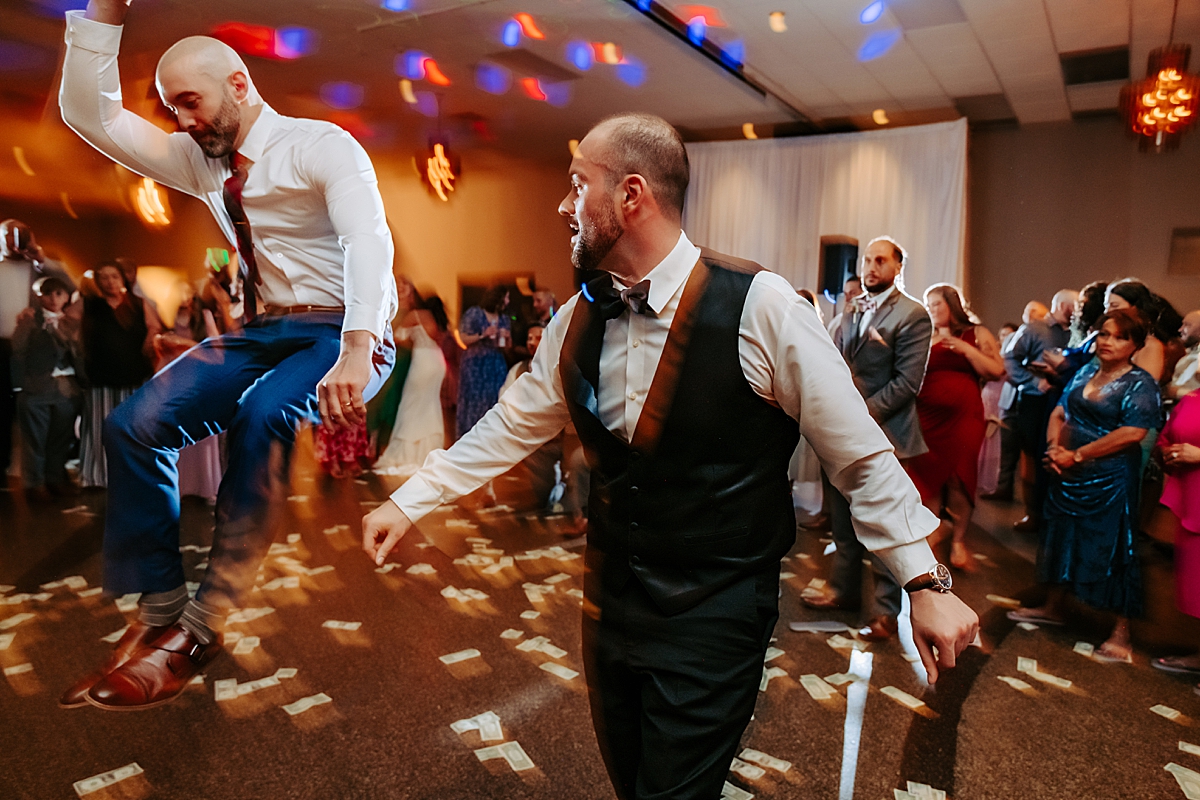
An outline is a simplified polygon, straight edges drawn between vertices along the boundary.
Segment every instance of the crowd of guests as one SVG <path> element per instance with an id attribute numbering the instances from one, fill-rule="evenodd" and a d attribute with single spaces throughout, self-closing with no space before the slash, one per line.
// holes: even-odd
<path id="1" fill-rule="evenodd" d="M 1186 613 L 1200 617 L 1200 377 L 1200 310 L 1182 317 L 1170 302 L 1136 279 L 1128 278 L 1056 292 L 1048 307 L 1037 300 L 1026 304 L 1022 324 L 1004 323 L 994 335 L 971 311 L 960 288 L 946 283 L 928 287 L 920 304 L 901 290 L 906 253 L 887 236 L 867 245 L 860 275 L 845 284 L 841 310 L 828 327 L 874 417 L 888 435 L 926 505 L 945 521 L 929 539 L 937 554 L 959 570 L 974 571 L 976 562 L 966 540 L 977 497 L 1004 504 L 1020 499 L 1026 512 L 1013 528 L 1037 536 L 1036 575 L 1048 594 L 1042 605 L 1009 612 L 1013 620 L 1045 625 L 1067 625 L 1071 600 L 1112 614 L 1111 635 L 1094 651 L 1097 660 L 1126 663 L 1132 660 L 1129 621 L 1145 611 L 1139 548 L 1142 523 L 1159 504 L 1170 511 L 1175 529 L 1178 606 Z M 846 503 L 826 479 L 824 486 L 828 518 L 815 519 L 811 527 L 831 527 L 836 550 L 827 586 L 805 590 L 803 601 L 814 609 L 862 609 L 861 566 L 865 554 L 852 537 Z M 878 640 L 895 634 L 900 592 L 880 563 L 868 557 L 877 578 L 863 637 Z M 1154 660 L 1158 668 L 1200 675 L 1199 655 Z"/>
<path id="2" fill-rule="evenodd" d="M 941 559 L 964 572 L 976 569 L 967 535 L 977 499 L 1025 504 L 1015 530 L 1037 535 L 1037 577 L 1048 589 L 1044 604 L 1010 612 L 1015 620 L 1048 625 L 1066 625 L 1071 599 L 1113 614 L 1112 634 L 1094 653 L 1100 660 L 1131 660 L 1129 621 L 1144 611 L 1138 536 L 1149 505 L 1168 508 L 1175 526 L 1178 605 L 1183 612 L 1200 617 L 1200 310 L 1182 316 L 1166 299 L 1132 277 L 1056 292 L 1048 305 L 1032 300 L 1019 323 L 1002 323 L 994 334 L 973 314 L 960 288 L 944 282 L 927 287 L 920 302 L 903 291 L 906 251 L 888 236 L 868 243 L 859 274 L 845 284 L 839 310 L 827 326 L 873 416 L 888 436 L 926 505 L 944 521 L 929 540 Z M 98 265 L 77 286 L 59 263 L 47 259 L 27 225 L 9 219 L 0 224 L 7 307 L 0 308 L 0 370 L 11 375 L 13 393 L 0 397 L 0 456 L 7 470 L 14 417 L 20 432 L 23 482 L 29 495 L 48 498 L 106 484 L 102 431 L 103 418 L 158 370 L 201 340 L 237 328 L 242 312 L 235 270 L 228 260 L 212 264 L 198 286 L 181 280 L 168 309 L 158 309 L 139 287 L 136 264 L 124 258 Z M 400 278 L 396 367 L 359 429 L 315 432 L 316 457 L 332 479 L 374 471 L 406 477 L 431 453 L 467 433 L 525 371 L 556 308 L 554 295 L 544 290 L 516 296 L 514 286 L 493 285 L 451 325 L 440 297 L 423 298 L 410 281 Z M 826 512 L 814 525 L 828 524 L 836 547 L 826 587 L 806 590 L 802 600 L 813 608 L 868 610 L 865 638 L 879 640 L 896 634 L 901 588 L 854 536 L 849 505 L 822 474 Z M 561 436 L 531 456 L 522 469 L 541 505 L 571 499 L 581 514 L 586 490 L 563 484 L 570 473 L 586 486 L 586 465 Z M 213 499 L 221 477 L 221 439 L 215 435 L 185 448 L 178 458 L 182 492 Z M 818 479 L 820 465 L 801 442 L 792 477 Z M 1160 669 L 1200 674 L 1200 655 L 1154 660 Z M 864 562 L 876 576 L 873 597 L 861 596 Z M 11 303 L 13 286 L 28 287 L 28 304 Z M 79 459 L 76 481 L 67 474 L 71 459 Z M 815 296 L 803 288 L 799 292 L 821 313 Z"/>

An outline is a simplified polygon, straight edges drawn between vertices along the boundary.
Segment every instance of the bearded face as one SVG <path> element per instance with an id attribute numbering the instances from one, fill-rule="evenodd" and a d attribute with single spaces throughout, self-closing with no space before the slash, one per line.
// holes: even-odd
<path id="1" fill-rule="evenodd" d="M 234 150 L 234 145 L 240 129 L 240 121 L 237 105 L 227 88 L 223 93 L 221 105 L 213 119 L 206 124 L 200 123 L 187 131 L 208 158 L 219 159 L 228 157 Z"/>
<path id="2" fill-rule="evenodd" d="M 573 223 L 577 228 L 577 232 L 573 239 L 572 262 L 575 267 L 582 270 L 596 270 L 624 233 L 624 229 L 611 203 L 611 195 L 599 194 L 592 206 L 577 210 Z"/>

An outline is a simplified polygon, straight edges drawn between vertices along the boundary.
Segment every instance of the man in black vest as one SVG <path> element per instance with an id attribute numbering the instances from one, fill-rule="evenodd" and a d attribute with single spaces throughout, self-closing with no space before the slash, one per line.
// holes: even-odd
<path id="1" fill-rule="evenodd" d="M 572 227 L 575 266 L 606 271 L 565 304 L 548 327 L 529 374 L 523 375 L 475 428 L 449 450 L 433 452 L 422 469 L 364 521 L 363 548 L 380 564 L 416 519 L 504 472 L 572 421 L 586 450 L 591 476 L 583 631 L 584 655 L 594 726 L 611 779 L 619 797 L 716 800 L 755 704 L 766 650 L 777 618 L 779 563 L 794 541 L 795 521 L 788 477 L 788 462 L 803 430 L 836 486 L 850 498 L 861 538 L 909 585 L 915 638 L 932 682 L 976 635 L 977 617 L 948 591 L 947 575 L 923 541 L 938 521 L 924 509 L 811 306 L 799 298 L 787 281 L 751 263 L 698 249 L 680 230 L 688 176 L 687 155 L 678 133 L 662 119 L 644 114 L 620 114 L 598 124 L 578 146 L 571 166 L 571 191 L 558 209 Z"/>

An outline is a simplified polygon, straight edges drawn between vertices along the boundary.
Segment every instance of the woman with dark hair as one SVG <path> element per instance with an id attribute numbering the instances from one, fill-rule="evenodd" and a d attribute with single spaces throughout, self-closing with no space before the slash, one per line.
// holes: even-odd
<path id="1" fill-rule="evenodd" d="M 1096 322 L 1105 311 L 1106 299 L 1108 284 L 1103 281 L 1094 281 L 1083 287 L 1079 294 L 1079 300 L 1076 304 L 1072 317 L 1071 328 L 1071 337 L 1068 344 L 1068 348 L 1075 348 L 1080 346 L 1093 334 Z"/>
<path id="2" fill-rule="evenodd" d="M 459 328 L 461 341 L 467 348 L 461 356 L 459 370 L 459 389 L 457 407 L 457 434 L 459 438 L 466 434 L 496 402 L 508 370 L 504 352 L 511 344 L 511 321 L 504 313 L 509 301 L 509 288 L 497 284 L 486 291 L 478 306 L 471 307 L 461 316 Z"/>
<path id="3" fill-rule="evenodd" d="M 1097 660 L 1128 663 L 1132 660 L 1128 620 L 1142 612 L 1142 584 L 1135 540 L 1139 498 L 1142 438 L 1161 424 L 1161 401 L 1156 379 L 1132 361 L 1148 339 L 1148 324 L 1132 309 L 1119 309 L 1100 316 L 1095 360 L 1076 372 L 1049 420 L 1046 463 L 1053 476 L 1044 510 L 1037 564 L 1038 581 L 1050 585 L 1048 599 L 1043 606 L 1009 612 L 1008 617 L 1017 621 L 1055 625 L 1064 625 L 1068 592 L 1090 606 L 1115 612 L 1116 621 L 1112 634 L 1093 654 Z"/>
<path id="4" fill-rule="evenodd" d="M 93 274 L 99 296 L 84 296 L 81 332 L 86 380 L 89 386 L 82 418 L 80 484 L 85 487 L 106 487 L 107 475 L 102 436 L 104 418 L 151 376 L 154 345 L 149 332 L 156 327 L 150 320 L 149 311 L 141 299 L 128 291 L 121 266 L 113 261 L 98 266 Z"/>
<path id="5" fill-rule="evenodd" d="M 1150 373 L 1159 382 L 1164 374 L 1166 354 L 1165 343 L 1176 336 L 1181 319 L 1167 301 L 1151 292 L 1144 284 L 1130 277 L 1108 285 L 1105 301 L 1106 312 L 1121 309 L 1134 309 L 1142 314 L 1147 322 L 1149 330 L 1145 346 L 1140 349 L 1133 363 Z M 1173 322 L 1175 326 L 1164 329 L 1161 324 Z"/>
<path id="6" fill-rule="evenodd" d="M 1005 369 L 996 338 L 969 313 L 958 288 L 948 283 L 940 283 L 929 287 L 924 294 L 924 302 L 935 328 L 924 380 L 916 402 L 922 432 L 929 451 L 909 461 L 908 470 L 926 506 L 939 515 L 944 505 L 952 517 L 951 552 L 950 563 L 958 569 L 971 569 L 973 562 L 965 543 L 977 488 L 979 454 L 987 431 L 980 382 L 1004 377 Z M 945 539 L 944 526 L 931 536 L 935 544 Z"/>

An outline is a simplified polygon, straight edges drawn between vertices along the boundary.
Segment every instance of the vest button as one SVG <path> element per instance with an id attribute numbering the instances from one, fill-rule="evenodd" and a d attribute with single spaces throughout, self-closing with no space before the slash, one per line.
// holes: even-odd
<path id="1" fill-rule="evenodd" d="M 636 495 L 639 491 L 639 487 L 635 485 L 636 486 L 631 486 L 629 490 L 631 494 Z"/>
<path id="2" fill-rule="evenodd" d="M 636 532 L 639 528 L 638 522 L 631 522 L 628 529 L 632 532 Z"/>

